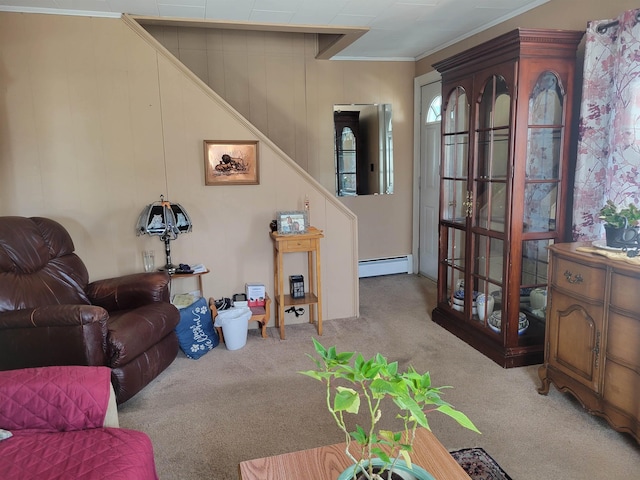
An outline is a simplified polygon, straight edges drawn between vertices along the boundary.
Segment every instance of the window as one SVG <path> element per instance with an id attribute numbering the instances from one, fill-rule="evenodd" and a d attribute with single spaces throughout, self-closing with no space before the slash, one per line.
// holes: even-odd
<path id="1" fill-rule="evenodd" d="M 441 111 L 442 97 L 438 94 L 432 101 L 428 109 L 426 117 L 426 123 L 435 123 L 441 121 Z"/>

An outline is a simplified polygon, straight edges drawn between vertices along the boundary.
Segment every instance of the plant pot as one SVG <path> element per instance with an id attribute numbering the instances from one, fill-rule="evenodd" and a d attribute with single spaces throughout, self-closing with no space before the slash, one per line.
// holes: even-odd
<path id="1" fill-rule="evenodd" d="M 395 465 L 392 471 L 392 480 L 436 480 L 433 476 L 417 465 L 413 464 L 411 470 L 403 460 L 398 460 Z M 354 470 L 356 469 L 356 465 L 352 465 L 342 472 L 337 480 L 353 480 L 354 478 Z M 375 468 L 384 464 L 380 459 L 373 459 L 372 462 Z M 355 475 L 356 480 L 365 480 L 366 478 L 363 474 Z M 362 468 L 366 468 L 370 464 L 367 461 L 363 462 Z M 387 470 L 382 475 L 382 479 L 387 480 Z"/>
<path id="2" fill-rule="evenodd" d="M 619 228 L 606 225 L 605 224 L 606 246 L 616 248 L 633 247 L 638 245 L 638 236 L 640 227 L 621 227 Z"/>

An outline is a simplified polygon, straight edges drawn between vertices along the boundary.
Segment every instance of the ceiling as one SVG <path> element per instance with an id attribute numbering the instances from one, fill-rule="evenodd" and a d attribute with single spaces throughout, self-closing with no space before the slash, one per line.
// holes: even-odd
<path id="1" fill-rule="evenodd" d="M 336 59 L 408 60 L 421 58 L 454 43 L 551 0 L 0 0 L 0 11 L 42 12 L 81 15 L 111 15 L 125 13 L 140 16 L 202 21 L 245 22 L 285 26 L 360 27 L 361 33 L 352 37 L 352 42 L 346 42 L 347 46 L 332 57 Z"/>

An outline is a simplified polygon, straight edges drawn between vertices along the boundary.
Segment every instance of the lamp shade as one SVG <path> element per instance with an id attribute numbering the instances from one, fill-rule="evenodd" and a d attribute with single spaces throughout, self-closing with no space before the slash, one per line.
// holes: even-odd
<path id="1" fill-rule="evenodd" d="M 139 217 L 136 227 L 136 233 L 138 236 L 143 234 L 159 236 L 161 240 L 165 242 L 165 251 L 167 259 L 164 269 L 170 273 L 174 273 L 176 268 L 171 262 L 170 249 L 170 241 L 176 239 L 179 234 L 191 232 L 192 228 L 191 220 L 185 209 L 178 203 L 173 203 L 164 200 L 164 198 L 161 194 L 160 201 L 147 205 L 142 211 Z"/>

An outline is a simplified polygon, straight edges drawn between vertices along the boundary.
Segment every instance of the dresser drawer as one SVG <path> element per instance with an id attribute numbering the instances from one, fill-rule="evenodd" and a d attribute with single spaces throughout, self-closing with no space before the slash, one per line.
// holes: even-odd
<path id="1" fill-rule="evenodd" d="M 561 257 L 555 256 L 553 262 L 553 276 L 552 281 L 554 285 L 567 292 L 575 293 L 593 300 L 602 301 L 604 297 L 606 278 L 606 269 L 585 265 Z"/>
<path id="2" fill-rule="evenodd" d="M 297 239 L 293 238 L 281 242 L 281 248 L 283 252 L 308 251 L 312 249 L 312 240 L 308 239 Z"/>
<path id="3" fill-rule="evenodd" d="M 619 362 L 623 363 L 640 372 L 640 356 L 638 352 L 638 345 L 640 345 L 640 319 L 626 316 L 611 311 L 609 315 L 608 331 L 607 336 L 607 356 L 610 356 Z"/>
<path id="4" fill-rule="evenodd" d="M 613 271 L 611 281 L 611 293 L 610 300 L 611 306 L 632 312 L 640 312 L 640 278 Z"/>
<path id="5" fill-rule="evenodd" d="M 605 372 L 603 398 L 608 403 L 635 419 L 640 418 L 640 404 L 637 400 L 638 391 L 640 391 L 640 376 L 637 371 L 618 364 L 614 362 L 608 361 L 605 368 Z"/>

